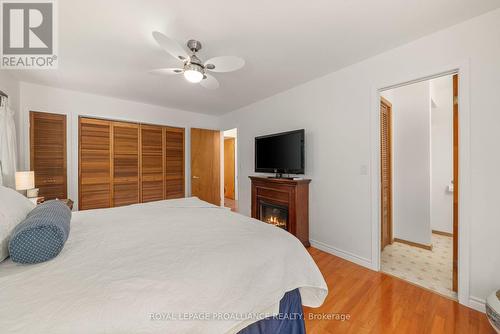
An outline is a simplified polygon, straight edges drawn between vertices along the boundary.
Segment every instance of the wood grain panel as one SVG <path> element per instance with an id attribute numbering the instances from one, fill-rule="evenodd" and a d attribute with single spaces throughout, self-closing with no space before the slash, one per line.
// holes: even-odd
<path id="1" fill-rule="evenodd" d="M 47 200 L 59 198 L 60 199 L 67 199 L 67 155 L 66 132 L 66 115 L 30 111 L 30 170 L 35 171 L 35 188 L 39 188 L 39 196 L 43 196 Z"/>
<path id="2" fill-rule="evenodd" d="M 191 175 L 192 173 L 191 186 L 192 194 L 203 200 L 216 205 L 221 205 L 220 186 L 220 131 L 214 130 L 201 129 L 191 128 Z"/>
<path id="3" fill-rule="evenodd" d="M 458 290 L 458 254 L 459 208 L 459 191 L 460 187 L 459 180 L 459 107 L 458 103 L 459 85 L 459 78 L 457 73 L 453 77 L 453 182 L 454 186 L 453 193 L 453 263 L 452 284 L 452 288 L 456 293 Z"/>
<path id="4" fill-rule="evenodd" d="M 163 127 L 157 126 L 141 125 L 141 186 L 142 184 L 141 199 L 142 202 L 148 202 L 161 200 L 165 198 L 164 164 L 164 134 Z"/>
<path id="5" fill-rule="evenodd" d="M 275 189 L 263 186 L 256 188 L 256 196 L 266 198 L 281 202 L 288 203 L 290 200 L 290 195 L 288 189 L 284 190 L 280 189 Z"/>
<path id="6" fill-rule="evenodd" d="M 139 124 L 120 122 L 112 122 L 113 140 L 112 146 L 113 158 L 113 206 L 115 207 L 139 203 Z"/>
<path id="7" fill-rule="evenodd" d="M 235 200 L 235 138 L 225 138 L 224 141 L 224 197 Z"/>
<path id="8" fill-rule="evenodd" d="M 109 121 L 84 118 L 79 118 L 79 210 L 102 208 L 107 208 L 112 205 L 111 197 L 111 124 Z"/>
<path id="9" fill-rule="evenodd" d="M 184 151 L 184 129 L 135 123 L 104 120 L 80 117 L 79 153 L 79 195 L 80 209 L 87 209 L 120 206 L 143 202 L 157 201 L 167 198 L 177 198 L 185 196 L 184 186 L 185 182 Z"/>
<path id="10" fill-rule="evenodd" d="M 381 171 L 381 249 L 393 242 L 392 223 L 392 106 L 390 102 L 383 98 L 381 98 L 380 113 L 380 137 Z"/>
<path id="11" fill-rule="evenodd" d="M 184 163 L 185 159 L 184 152 L 185 143 L 184 134 L 184 128 L 165 127 L 165 134 L 165 197 L 166 199 L 181 198 L 185 196 L 185 191 L 184 187 L 185 183 L 185 168 Z"/>

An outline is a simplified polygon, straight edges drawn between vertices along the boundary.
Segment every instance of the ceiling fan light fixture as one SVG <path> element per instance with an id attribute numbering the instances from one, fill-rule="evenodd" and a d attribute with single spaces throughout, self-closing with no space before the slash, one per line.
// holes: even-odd
<path id="1" fill-rule="evenodd" d="M 153 37 L 161 48 L 162 48 L 178 61 L 180 60 L 182 64 L 180 68 L 163 68 L 149 71 L 154 74 L 169 75 L 171 76 L 182 73 L 187 81 L 193 83 L 198 83 L 203 87 L 209 89 L 217 89 L 220 85 L 218 81 L 214 76 L 210 75 L 211 72 L 230 72 L 235 71 L 241 68 L 245 65 L 244 59 L 233 56 L 220 56 L 212 58 L 204 62 L 196 55 L 202 48 L 202 44 L 196 40 L 189 40 L 186 47 L 192 52 L 189 53 L 173 39 L 157 31 L 153 31 Z"/>
<path id="2" fill-rule="evenodd" d="M 186 80 L 192 83 L 198 83 L 202 81 L 204 76 L 203 70 L 200 65 L 190 64 L 185 67 L 184 74 L 184 76 Z"/>

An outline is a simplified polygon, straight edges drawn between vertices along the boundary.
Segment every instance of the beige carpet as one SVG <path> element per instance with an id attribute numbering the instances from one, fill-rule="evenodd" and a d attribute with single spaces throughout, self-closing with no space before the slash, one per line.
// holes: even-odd
<path id="1" fill-rule="evenodd" d="M 457 297 L 456 293 L 452 291 L 452 258 L 453 260 L 452 238 L 445 236 L 433 234 L 432 239 L 433 249 L 431 251 L 396 242 L 385 247 L 382 253 L 381 262 L 381 267 L 382 271 L 434 291 L 440 294 L 456 299 Z"/>

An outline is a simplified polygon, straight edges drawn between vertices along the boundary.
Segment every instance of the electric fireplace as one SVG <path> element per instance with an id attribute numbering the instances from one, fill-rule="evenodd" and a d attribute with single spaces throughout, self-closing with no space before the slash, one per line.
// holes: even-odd
<path id="1" fill-rule="evenodd" d="M 267 223 L 280 227 L 293 235 L 299 239 L 305 247 L 309 247 L 308 205 L 309 201 L 309 187 L 310 179 L 303 179 L 295 180 L 279 178 L 281 179 L 255 176 L 249 176 L 252 182 L 251 199 L 251 211 L 252 217 Z"/>
<path id="2" fill-rule="evenodd" d="M 274 204 L 264 201 L 260 201 L 260 220 L 284 229 L 288 231 L 288 207 Z"/>

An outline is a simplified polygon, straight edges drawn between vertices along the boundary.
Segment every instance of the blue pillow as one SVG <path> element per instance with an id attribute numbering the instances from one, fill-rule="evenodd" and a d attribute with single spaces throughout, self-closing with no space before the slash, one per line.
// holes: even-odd
<path id="1" fill-rule="evenodd" d="M 56 257 L 62 249 L 69 235 L 70 229 L 71 211 L 64 202 L 56 200 L 52 200 L 37 206 L 27 215 L 26 219 L 15 228 L 9 242 L 9 253 L 13 262 L 24 264 L 33 264 L 47 261 Z"/>

